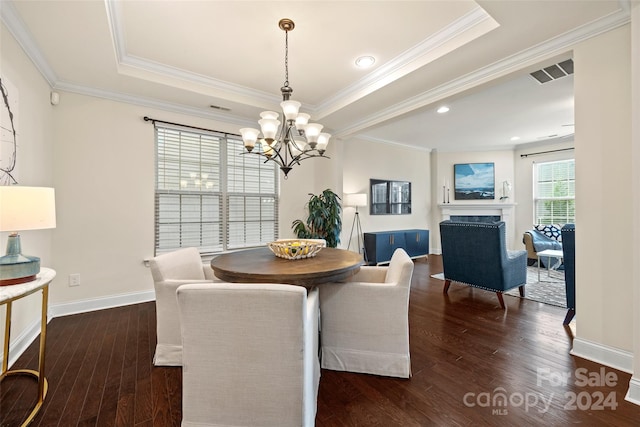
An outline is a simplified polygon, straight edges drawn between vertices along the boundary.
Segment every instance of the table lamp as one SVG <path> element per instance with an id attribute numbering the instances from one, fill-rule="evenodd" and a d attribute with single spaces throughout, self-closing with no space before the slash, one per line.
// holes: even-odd
<path id="1" fill-rule="evenodd" d="M 26 256 L 21 253 L 21 243 L 18 231 L 55 228 L 56 224 L 54 188 L 17 186 L 0 186 L 0 231 L 10 231 L 5 256 L 0 257 L 0 286 L 10 285 L 28 282 L 35 279 L 40 270 L 40 257 Z"/>

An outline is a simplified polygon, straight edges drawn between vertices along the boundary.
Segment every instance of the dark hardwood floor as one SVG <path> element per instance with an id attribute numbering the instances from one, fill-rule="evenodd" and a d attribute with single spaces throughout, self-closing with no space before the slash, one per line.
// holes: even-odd
<path id="1" fill-rule="evenodd" d="M 561 324 L 566 310 L 505 295 L 506 310 L 501 310 L 495 294 L 453 283 L 447 296 L 442 293 L 443 282 L 429 276 L 442 271 L 441 257 L 432 255 L 428 261 L 416 261 L 409 309 L 411 354 L 413 377 L 407 380 L 322 370 L 318 402 L 317 426 L 523 426 L 580 424 L 590 426 L 639 426 L 640 407 L 624 401 L 630 375 L 569 355 L 573 331 Z M 155 344 L 155 307 L 153 302 L 53 319 L 49 324 L 46 363 L 49 391 L 42 410 L 33 422 L 33 426 L 179 426 L 181 419 L 181 368 L 153 368 L 151 361 Z M 28 378 L 10 377 L 0 385 L 0 426 L 18 426 L 35 400 L 36 382 Z M 37 339 L 15 364 L 14 368 L 37 368 Z"/>

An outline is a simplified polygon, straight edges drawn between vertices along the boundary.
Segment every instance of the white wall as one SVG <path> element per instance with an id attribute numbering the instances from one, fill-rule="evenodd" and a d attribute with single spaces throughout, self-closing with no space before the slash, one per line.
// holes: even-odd
<path id="1" fill-rule="evenodd" d="M 485 200 L 476 201 L 481 204 L 492 203 L 501 204 L 500 198 L 502 189 L 502 182 L 506 180 L 512 183 L 512 195 L 507 203 L 517 203 L 516 199 L 519 189 L 514 180 L 514 154 L 512 150 L 495 150 L 497 151 L 473 152 L 432 152 L 434 172 L 431 177 L 431 185 L 432 193 L 431 202 L 433 207 L 431 219 L 431 237 L 434 250 L 441 254 L 439 223 L 443 220 L 442 213 L 438 205 L 443 203 L 443 187 L 445 178 L 450 189 L 448 201 L 452 204 L 461 202 L 454 199 L 454 164 L 463 163 L 494 163 L 495 171 L 496 197 L 495 201 Z M 507 230 L 507 235 L 512 237 L 507 243 L 509 249 L 515 248 L 520 249 L 514 242 L 512 227 Z M 475 201 L 464 201 L 464 203 L 474 203 Z M 514 211 L 518 211 L 519 205 Z"/>
<path id="2" fill-rule="evenodd" d="M 148 299 L 147 293 L 153 289 L 150 273 L 142 261 L 154 255 L 154 187 L 155 165 L 154 132 L 152 123 L 143 121 L 144 116 L 226 132 L 237 133 L 236 125 L 191 117 L 67 92 L 60 95 L 60 103 L 55 110 L 55 180 L 60 206 L 53 251 L 57 254 L 56 265 L 62 285 L 52 292 L 51 301 L 54 305 L 114 296 Z M 304 206 L 309 193 L 326 183 L 318 182 L 316 169 L 324 162 L 325 167 L 332 165 L 332 160 L 310 159 L 291 171 L 287 180 L 281 179 L 280 235 L 286 237 L 290 236 L 292 219 L 305 217 Z M 68 287 L 66 281 L 68 274 L 81 274 L 80 287 Z"/>
<path id="3" fill-rule="evenodd" d="M 630 48 L 630 27 L 627 25 L 576 45 L 574 52 L 575 74 L 575 136 L 576 182 L 576 304 L 577 334 L 573 350 L 583 354 L 590 358 L 596 357 L 588 352 L 590 343 L 597 343 L 597 347 L 603 347 L 631 352 L 633 343 L 633 293 L 638 284 L 632 282 L 631 266 L 638 262 L 638 254 L 632 253 L 632 198 L 639 196 L 632 193 L 631 99 Z"/>
<path id="4" fill-rule="evenodd" d="M 0 54 L 0 74 L 4 83 L 6 78 L 16 90 L 8 95 L 18 99 L 18 110 L 14 112 L 17 123 L 17 138 L 18 148 L 14 175 L 19 185 L 53 187 L 53 166 L 51 159 L 54 148 L 54 140 L 51 136 L 53 108 L 49 102 L 50 90 L 48 85 L 2 24 L 0 36 L 1 45 Z M 39 323 L 41 308 L 41 292 L 16 301 L 13 305 L 11 340 L 12 348 L 23 347 L 29 344 L 39 331 Z M 52 249 L 52 230 L 20 231 L 23 254 L 41 257 L 41 266 L 52 267 L 55 261 Z M 4 337 L 5 306 L 1 306 L 0 311 L 0 336 Z M 4 254 L 8 233 L 0 233 L 0 252 Z M 60 279 L 56 279 L 51 286 L 51 291 L 59 286 Z M 11 362 L 16 358 L 16 353 L 10 353 Z M 0 155 L 7 156 L 3 151 Z"/>
<path id="5" fill-rule="evenodd" d="M 402 146 L 376 143 L 353 138 L 343 142 L 343 194 L 366 193 L 370 204 L 370 179 L 383 179 L 407 181 L 411 182 L 412 194 L 412 213 L 405 215 L 369 215 L 369 207 L 359 208 L 359 214 L 363 232 L 369 232 L 402 229 L 429 229 L 431 205 L 430 172 L 430 153 L 425 150 L 419 150 Z M 347 247 L 356 208 L 346 207 L 343 214 L 343 231 L 341 240 L 343 247 Z M 350 250 L 357 250 L 356 235 L 354 231 Z"/>
<path id="6" fill-rule="evenodd" d="M 330 189 L 341 197 L 342 193 L 342 141 L 331 139 L 325 154 L 326 158 L 308 159 L 295 166 L 293 170 L 289 172 L 289 178 L 284 179 L 280 173 L 280 189 L 279 234 L 281 238 L 294 238 L 295 236 L 292 230 L 292 222 L 297 219 L 306 220 L 307 215 L 306 204 L 311 194 L 319 194 L 325 190 Z"/>

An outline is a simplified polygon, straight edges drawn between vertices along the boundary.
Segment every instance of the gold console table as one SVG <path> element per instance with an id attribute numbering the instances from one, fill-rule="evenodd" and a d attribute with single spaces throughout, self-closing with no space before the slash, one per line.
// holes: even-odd
<path id="1" fill-rule="evenodd" d="M 42 267 L 40 272 L 33 281 L 16 285 L 0 286 L 0 305 L 6 305 L 5 331 L 3 352 L 2 367 L 0 375 L 0 381 L 4 380 L 6 377 L 16 375 L 26 375 L 34 377 L 38 382 L 38 401 L 26 420 L 21 425 L 26 426 L 32 421 L 39 411 L 47 394 L 48 388 L 48 383 L 45 377 L 45 356 L 48 298 L 48 286 L 55 277 L 56 273 L 54 270 Z M 38 370 L 22 369 L 8 370 L 12 302 L 32 294 L 42 289 L 41 331 L 40 335 L 39 362 Z"/>

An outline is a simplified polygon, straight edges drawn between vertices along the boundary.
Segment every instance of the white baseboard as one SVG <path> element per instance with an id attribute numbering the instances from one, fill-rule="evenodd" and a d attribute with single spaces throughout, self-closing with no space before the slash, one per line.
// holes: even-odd
<path id="1" fill-rule="evenodd" d="M 569 354 L 587 359 L 600 364 L 628 373 L 633 373 L 633 354 L 630 352 L 607 346 L 601 344 L 578 338 L 574 338 L 573 347 Z"/>
<path id="2" fill-rule="evenodd" d="M 116 295 L 98 298 L 83 300 L 60 304 L 51 304 L 48 310 L 47 323 L 52 319 L 57 317 L 123 306 L 156 300 L 155 299 L 155 290 L 148 291 Z M 40 319 L 37 319 L 10 345 L 9 354 L 8 366 L 11 367 L 33 341 L 37 338 L 40 333 Z M 0 353 L 1 359 L 7 356 Z"/>
<path id="3" fill-rule="evenodd" d="M 155 300 L 155 290 L 139 292 L 126 294 L 114 295 L 105 297 L 82 300 L 59 304 L 51 304 L 49 307 L 49 319 L 53 318 L 75 314 L 88 312 L 105 309 L 141 303 Z"/>
<path id="4" fill-rule="evenodd" d="M 640 377 L 632 377 L 629 384 L 629 388 L 627 393 L 624 400 L 626 400 L 640 406 Z"/>

